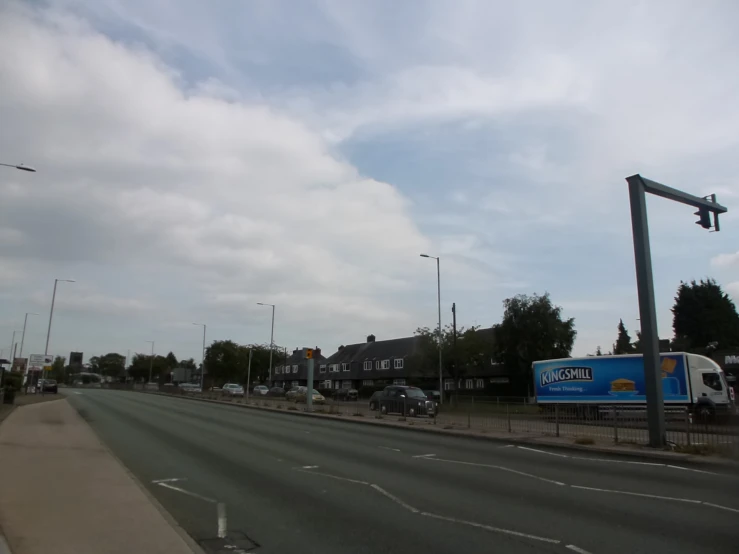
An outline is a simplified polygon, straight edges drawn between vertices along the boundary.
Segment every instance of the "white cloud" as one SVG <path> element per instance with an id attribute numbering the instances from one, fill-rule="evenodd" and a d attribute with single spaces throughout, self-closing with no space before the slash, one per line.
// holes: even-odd
<path id="1" fill-rule="evenodd" d="M 730 267 L 739 264 L 739 251 L 735 252 L 737 253 L 721 254 L 711 259 L 711 265 L 715 267 L 720 268 Z"/>
<path id="2" fill-rule="evenodd" d="M 728 283 L 725 287 L 726 292 L 731 296 L 735 303 L 739 304 L 739 280 L 734 282 Z"/>

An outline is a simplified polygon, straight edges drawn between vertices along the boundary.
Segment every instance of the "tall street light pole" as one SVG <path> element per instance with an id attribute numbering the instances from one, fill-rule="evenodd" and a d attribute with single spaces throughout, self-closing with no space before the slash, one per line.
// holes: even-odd
<path id="1" fill-rule="evenodd" d="M 22 358 L 23 349 L 24 345 L 25 333 L 26 333 L 27 321 L 29 315 L 40 315 L 37 313 L 31 313 L 29 312 L 25 314 L 24 323 L 20 347 L 20 351 L 18 357 Z"/>
<path id="2" fill-rule="evenodd" d="M 45 346 L 44 355 L 48 355 L 48 350 L 52 323 L 54 308 L 57 285 L 60 282 L 64 282 L 73 283 L 76 281 L 69 279 L 55 279 L 54 284 L 50 313 Z M 44 376 L 45 366 L 42 366 L 41 377 L 42 379 Z M 43 395 L 43 389 L 42 392 Z"/>
<path id="3" fill-rule="evenodd" d="M 440 404 L 443 404 L 443 380 L 442 376 L 443 372 L 442 345 L 441 311 L 440 292 L 440 257 L 431 256 L 426 254 L 420 254 L 421 257 L 435 259 L 437 267 L 437 294 L 438 316 L 438 338 L 439 360 L 439 382 Z"/>
<path id="4" fill-rule="evenodd" d="M 203 326 L 203 332 L 202 355 L 201 371 L 200 382 L 201 392 L 204 385 L 205 361 L 206 336 L 206 331 L 207 325 L 200 323 L 193 323 L 193 325 L 199 326 Z"/>
<path id="5" fill-rule="evenodd" d="M 151 344 L 151 348 L 150 367 L 148 383 L 151 383 L 152 379 L 153 362 L 154 356 L 154 351 L 155 341 L 144 341 Z"/>
<path id="6" fill-rule="evenodd" d="M 3 166 L 13 168 L 24 171 L 31 172 L 36 172 L 36 169 L 32 167 L 24 165 L 25 164 L 12 164 L 0 163 L 0 166 Z"/>
<path id="7" fill-rule="evenodd" d="M 261 303 L 257 303 L 258 305 L 265 306 L 270 306 L 272 309 L 271 335 L 270 342 L 270 360 L 268 378 L 268 383 L 271 388 L 272 382 L 273 355 L 274 343 L 274 330 L 275 308 L 274 304 Z"/>

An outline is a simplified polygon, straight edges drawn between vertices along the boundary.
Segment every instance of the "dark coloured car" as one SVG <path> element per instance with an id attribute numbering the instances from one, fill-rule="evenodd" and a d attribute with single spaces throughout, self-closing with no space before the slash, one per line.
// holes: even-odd
<path id="1" fill-rule="evenodd" d="M 342 388 L 335 391 L 333 396 L 334 400 L 341 401 L 349 400 L 350 401 L 357 401 L 359 395 L 357 389 L 346 389 Z"/>
<path id="2" fill-rule="evenodd" d="M 420 388 L 409 386 L 393 385 L 387 387 L 382 391 L 373 394 L 370 400 L 370 409 L 378 409 L 382 414 L 393 413 L 398 413 L 402 415 L 412 417 L 426 415 L 430 417 L 434 417 L 436 412 L 434 402 L 427 399 L 426 395 Z"/>
<path id="3" fill-rule="evenodd" d="M 272 397 L 284 397 L 286 393 L 285 394 L 285 389 L 281 387 L 273 387 L 268 390 L 267 396 Z"/>
<path id="4" fill-rule="evenodd" d="M 437 412 L 441 403 L 441 393 L 437 390 L 427 390 L 423 391 L 426 396 L 428 400 L 433 401 Z"/>
<path id="5" fill-rule="evenodd" d="M 58 388 L 56 380 L 47 379 L 42 380 L 41 388 L 42 392 L 47 393 L 58 393 Z"/>

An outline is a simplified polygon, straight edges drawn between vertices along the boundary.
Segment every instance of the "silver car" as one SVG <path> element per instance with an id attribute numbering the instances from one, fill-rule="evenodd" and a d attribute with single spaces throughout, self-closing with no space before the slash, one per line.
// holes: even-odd
<path id="1" fill-rule="evenodd" d="M 268 394 L 269 390 L 268 386 L 262 385 L 258 385 L 254 387 L 253 392 L 254 395 L 266 396 Z"/>
<path id="2" fill-rule="evenodd" d="M 245 393 L 242 385 L 232 383 L 228 383 L 223 386 L 221 390 L 221 394 L 228 396 L 239 396 L 243 397 Z"/>

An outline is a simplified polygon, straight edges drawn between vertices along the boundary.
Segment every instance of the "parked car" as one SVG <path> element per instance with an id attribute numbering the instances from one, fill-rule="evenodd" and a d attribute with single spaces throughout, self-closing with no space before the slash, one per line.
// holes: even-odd
<path id="1" fill-rule="evenodd" d="M 358 400 L 359 395 L 357 389 L 346 389 L 342 388 L 335 391 L 333 397 L 336 401 L 342 401 L 347 400 L 354 401 Z"/>
<path id="2" fill-rule="evenodd" d="M 436 411 L 438 412 L 441 401 L 441 393 L 436 390 L 426 390 L 423 391 L 426 396 L 428 400 L 433 401 Z"/>
<path id="3" fill-rule="evenodd" d="M 253 388 L 253 394 L 256 396 L 265 396 L 268 394 L 269 390 L 268 386 L 262 385 L 258 385 Z"/>
<path id="4" fill-rule="evenodd" d="M 222 387 L 221 394 L 228 396 L 239 396 L 244 397 L 244 389 L 241 385 L 233 383 L 227 383 Z"/>
<path id="5" fill-rule="evenodd" d="M 305 388 L 306 387 L 295 386 L 293 387 L 287 391 L 285 396 L 288 401 L 295 401 L 295 398 L 301 388 Z"/>
<path id="6" fill-rule="evenodd" d="M 268 391 L 267 396 L 274 397 L 284 397 L 285 395 L 285 389 L 281 387 L 273 387 Z"/>
<path id="7" fill-rule="evenodd" d="M 56 380 L 49 379 L 40 380 L 40 390 L 43 392 L 57 393 L 58 389 Z"/>
<path id="8" fill-rule="evenodd" d="M 296 403 L 306 403 L 307 399 L 308 388 L 304 386 L 299 387 L 294 396 L 293 399 Z M 316 390 L 312 388 L 312 404 L 325 404 L 325 397 Z"/>
<path id="9" fill-rule="evenodd" d="M 409 386 L 391 385 L 393 386 L 386 386 L 384 390 L 374 394 L 370 401 L 370 409 L 379 409 L 381 413 L 385 414 L 390 413 L 399 413 L 403 415 L 412 417 L 426 415 L 430 417 L 434 417 L 436 413 L 434 402 L 427 399 L 426 395 L 420 388 Z"/>
<path id="10" fill-rule="evenodd" d="M 379 399 L 383 392 L 384 391 L 375 391 L 371 396 L 369 400 L 369 408 L 371 411 L 375 411 L 379 409 Z"/>
<path id="11" fill-rule="evenodd" d="M 179 387 L 183 392 L 188 393 L 198 393 L 202 392 L 200 385 L 196 383 L 179 383 Z"/>

